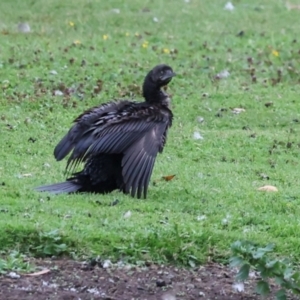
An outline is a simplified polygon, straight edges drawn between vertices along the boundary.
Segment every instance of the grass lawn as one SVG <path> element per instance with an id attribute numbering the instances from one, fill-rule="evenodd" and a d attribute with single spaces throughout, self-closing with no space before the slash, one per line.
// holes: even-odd
<path id="1" fill-rule="evenodd" d="M 232 241 L 247 239 L 263 245 L 271 242 L 276 244 L 276 253 L 281 256 L 288 256 L 298 263 L 300 259 L 300 190 L 299 186 L 300 130 L 300 65 L 299 10 L 286 10 L 284 1 L 233 1 L 235 11 L 224 10 L 225 1 L 174 0 L 170 2 L 160 0 L 146 1 L 88 1 L 78 0 L 68 1 L 2 0 L 0 6 L 1 17 L 0 28 L 0 131 L 1 139 L 0 158 L 0 251 L 16 250 L 37 255 L 66 253 L 72 255 L 99 255 L 117 259 L 121 257 L 132 262 L 147 260 L 185 264 L 202 263 L 209 259 L 227 261 Z M 34 186 L 63 181 L 66 162 L 55 162 L 52 150 L 72 124 L 73 119 L 88 108 L 115 98 L 142 100 L 139 88 L 147 72 L 158 63 L 170 64 L 177 74 L 167 90 L 173 97 L 174 124 L 170 131 L 164 153 L 158 157 L 152 177 L 147 200 L 137 200 L 117 192 L 107 195 L 84 194 L 51 196 L 33 191 Z M 18 22 L 29 22 L 31 33 L 23 33 L 18 31 Z M 279 192 L 261 192 L 256 189 L 266 184 L 276 186 Z M 216 75 L 225 70 L 231 74 L 226 78 L 216 79 Z M 161 177 L 176 174 L 172 181 L 163 181 Z M 246 110 L 238 114 L 231 112 L 235 107 Z M 203 139 L 194 139 L 195 132 L 200 133 Z M 129 210 L 131 214 L 130 218 L 123 217 Z M 111 205 L 118 198 L 118 205 Z"/>

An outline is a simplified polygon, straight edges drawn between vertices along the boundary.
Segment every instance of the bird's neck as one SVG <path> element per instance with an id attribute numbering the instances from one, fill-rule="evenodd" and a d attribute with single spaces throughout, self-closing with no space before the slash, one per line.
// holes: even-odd
<path id="1" fill-rule="evenodd" d="M 143 86 L 143 96 L 148 103 L 163 103 L 164 101 L 168 96 L 158 87 L 153 83 L 149 82 L 145 82 Z"/>

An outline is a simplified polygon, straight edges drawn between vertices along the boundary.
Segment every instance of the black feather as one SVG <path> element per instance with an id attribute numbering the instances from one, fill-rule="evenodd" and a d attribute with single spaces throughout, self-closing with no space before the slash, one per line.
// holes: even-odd
<path id="1" fill-rule="evenodd" d="M 35 188 L 35 190 L 42 192 L 46 192 L 45 191 L 55 194 L 66 193 L 73 193 L 78 191 L 81 187 L 81 186 L 71 181 L 65 181 L 67 182 L 58 183 L 50 185 L 46 185 Z"/>
<path id="2" fill-rule="evenodd" d="M 166 140 L 168 128 L 172 125 L 173 115 L 169 107 L 170 98 L 161 88 L 169 83 L 175 74 L 168 65 L 158 65 L 149 72 L 145 78 L 143 85 L 143 95 L 146 101 L 140 103 L 128 101 L 112 101 L 90 109 L 76 118 L 72 127 L 55 148 L 54 155 L 57 160 L 61 160 L 71 153 L 67 163 L 66 170 L 73 170 L 83 161 L 84 167 L 81 172 L 74 173 L 66 182 L 37 188 L 39 191 L 76 192 L 86 192 L 107 193 L 117 189 L 140 198 L 143 194 L 146 199 L 149 184 L 157 153 L 163 150 Z"/>

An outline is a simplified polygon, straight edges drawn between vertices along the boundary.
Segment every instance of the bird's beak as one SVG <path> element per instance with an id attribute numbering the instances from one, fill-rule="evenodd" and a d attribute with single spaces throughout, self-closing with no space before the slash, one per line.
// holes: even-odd
<path id="1" fill-rule="evenodd" d="M 163 81 L 170 79 L 175 76 L 176 76 L 176 73 L 172 72 L 174 71 L 168 70 L 161 78 L 162 82 Z"/>

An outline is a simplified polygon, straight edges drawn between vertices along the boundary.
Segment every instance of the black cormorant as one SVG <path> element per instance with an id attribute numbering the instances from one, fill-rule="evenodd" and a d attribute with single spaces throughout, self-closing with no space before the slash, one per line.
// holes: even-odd
<path id="1" fill-rule="evenodd" d="M 161 64 L 153 68 L 146 76 L 143 85 L 143 95 L 145 102 L 136 102 L 124 100 L 118 101 L 112 101 L 90 109 L 86 111 L 75 119 L 75 123 L 55 148 L 54 153 L 56 160 L 60 161 L 72 151 L 67 164 L 66 170 L 73 169 L 79 162 L 84 162 L 84 169 L 74 174 L 64 182 L 39 187 L 35 190 L 56 193 L 90 192 L 99 193 L 108 193 L 116 189 L 140 198 L 142 194 L 146 199 L 148 186 L 157 154 L 162 152 L 166 141 L 168 129 L 172 124 L 173 115 L 169 105 L 170 100 L 168 95 L 161 88 L 167 85 L 175 74 L 169 65 Z"/>

